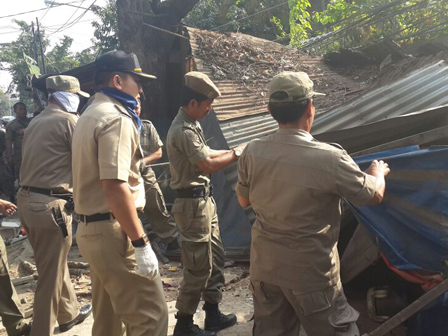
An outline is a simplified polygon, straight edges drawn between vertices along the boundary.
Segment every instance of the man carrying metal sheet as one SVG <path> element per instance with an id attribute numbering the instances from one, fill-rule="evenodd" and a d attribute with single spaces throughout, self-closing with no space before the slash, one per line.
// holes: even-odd
<path id="1" fill-rule="evenodd" d="M 322 95 L 313 91 L 313 83 L 305 72 L 285 72 L 274 77 L 270 84 L 268 109 L 279 125 L 277 132 L 262 139 L 251 142 L 242 154 L 238 164 L 238 181 L 236 189 L 240 205 L 244 207 L 252 206 L 257 215 L 252 230 L 251 263 L 251 288 L 254 298 L 254 336 L 298 336 L 301 323 L 308 336 L 354 336 L 359 334 L 356 324 L 359 314 L 347 303 L 340 280 L 337 244 L 339 235 L 341 210 L 341 198 L 345 198 L 356 206 L 381 203 L 385 189 L 385 177 L 389 172 L 388 165 L 381 161 L 374 161 L 366 172 L 362 172 L 352 159 L 339 145 L 319 142 L 310 135 L 315 113 L 313 102 L 315 96 Z"/>

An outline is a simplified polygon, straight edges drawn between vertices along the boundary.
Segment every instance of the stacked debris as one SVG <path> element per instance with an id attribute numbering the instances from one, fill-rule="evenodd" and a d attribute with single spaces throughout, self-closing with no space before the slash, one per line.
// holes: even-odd
<path id="1" fill-rule="evenodd" d="M 362 83 L 357 82 L 339 75 L 325 65 L 322 58 L 311 56 L 291 47 L 243 34 L 235 33 L 218 33 L 188 28 L 194 57 L 202 61 L 199 71 L 209 72 L 213 80 L 220 86 L 220 82 L 227 83 L 231 82 L 241 90 L 254 94 L 250 96 L 254 101 L 258 101 L 265 106 L 267 102 L 267 91 L 268 83 L 272 77 L 283 71 L 303 71 L 309 74 L 315 85 L 316 90 L 328 94 L 323 98 L 316 101 L 316 107 L 321 108 L 333 107 L 347 102 L 352 98 L 351 93 L 361 93 Z"/>

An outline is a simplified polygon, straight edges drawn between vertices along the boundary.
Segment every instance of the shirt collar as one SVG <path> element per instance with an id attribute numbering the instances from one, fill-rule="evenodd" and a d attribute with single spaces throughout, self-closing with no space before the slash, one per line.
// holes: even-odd
<path id="1" fill-rule="evenodd" d="M 314 140 L 313 136 L 311 134 L 304 130 L 300 129 L 278 129 L 277 132 L 278 134 L 291 135 L 298 135 L 304 138 L 305 140 L 310 141 Z"/>

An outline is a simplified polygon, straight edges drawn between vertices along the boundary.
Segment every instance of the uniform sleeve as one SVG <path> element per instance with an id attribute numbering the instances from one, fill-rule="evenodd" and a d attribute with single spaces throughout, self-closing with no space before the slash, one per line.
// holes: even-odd
<path id="1" fill-rule="evenodd" d="M 12 125 L 13 124 L 8 124 L 6 127 L 6 140 L 13 140 L 14 138 L 14 131 Z"/>
<path id="2" fill-rule="evenodd" d="M 192 130 L 188 129 L 182 129 L 178 134 L 176 138 L 176 145 L 182 153 L 186 155 L 189 161 L 194 165 L 207 159 L 210 154 L 210 148 L 205 144 L 201 140 L 198 134 Z"/>
<path id="3" fill-rule="evenodd" d="M 163 146 L 163 142 L 162 142 L 156 129 L 152 123 L 149 126 L 149 149 L 151 153 L 153 153 Z"/>
<path id="4" fill-rule="evenodd" d="M 70 147 L 71 147 L 72 143 L 72 141 L 74 130 L 76 125 L 77 119 L 73 120 L 75 119 L 68 118 L 67 121 L 67 141 Z"/>
<path id="5" fill-rule="evenodd" d="M 107 124 L 98 136 L 98 159 L 100 178 L 101 180 L 110 179 L 116 179 L 127 182 L 130 175 L 132 160 L 135 150 L 135 131 L 131 120 L 125 117 L 118 117 Z"/>
<path id="6" fill-rule="evenodd" d="M 235 190 L 238 195 L 247 200 L 249 200 L 250 185 L 248 179 L 247 162 L 247 152 L 248 148 L 246 147 L 238 160 L 238 180 L 236 186 L 236 190 Z"/>
<path id="7" fill-rule="evenodd" d="M 346 151 L 342 151 L 338 159 L 336 170 L 336 189 L 338 194 L 342 197 L 346 199 L 355 206 L 362 206 L 367 204 L 374 196 L 376 188 L 376 178 L 361 171 L 359 167 L 347 153 Z"/>

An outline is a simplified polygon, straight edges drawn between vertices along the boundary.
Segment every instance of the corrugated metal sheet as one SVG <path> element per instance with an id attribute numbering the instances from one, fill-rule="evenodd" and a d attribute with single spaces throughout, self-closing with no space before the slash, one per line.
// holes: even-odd
<path id="1" fill-rule="evenodd" d="M 411 73 L 404 78 L 392 84 L 380 88 L 366 94 L 343 107 L 338 108 L 317 117 L 313 126 L 313 133 L 318 134 L 330 131 L 344 129 L 358 126 L 381 120 L 448 103 L 448 64 L 443 61 L 437 63 Z"/>

